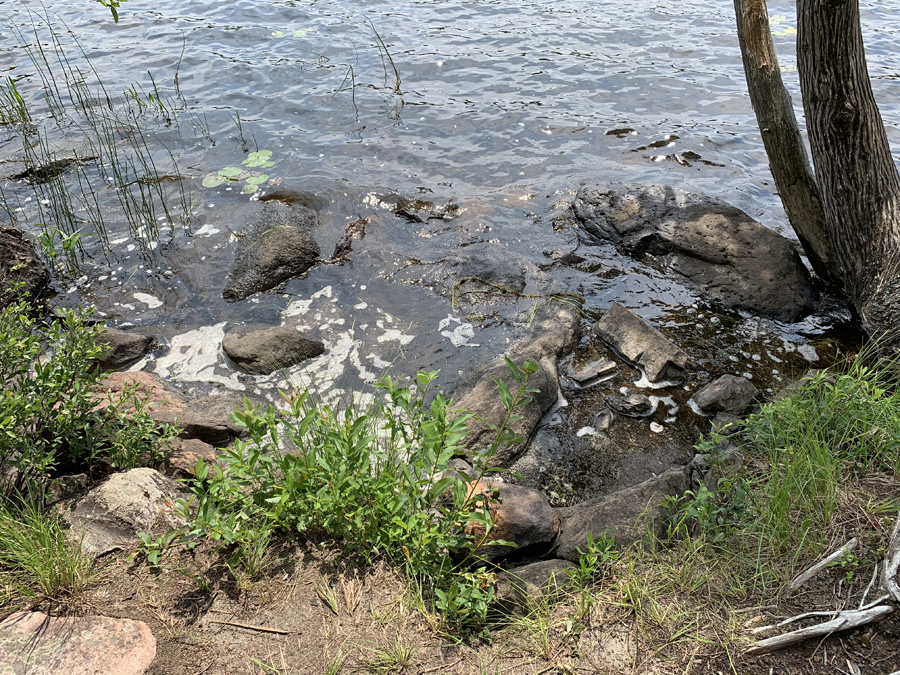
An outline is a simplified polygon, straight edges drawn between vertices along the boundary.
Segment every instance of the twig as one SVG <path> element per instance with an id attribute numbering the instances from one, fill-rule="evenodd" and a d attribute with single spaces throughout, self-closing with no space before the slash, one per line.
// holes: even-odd
<path id="1" fill-rule="evenodd" d="M 444 669 L 449 669 L 455 666 L 460 663 L 464 659 L 461 657 L 454 662 L 448 665 L 441 664 L 439 666 L 420 671 L 418 675 L 422 675 Z"/>
<path id="2" fill-rule="evenodd" d="M 820 616 L 827 616 L 838 617 L 845 611 L 856 611 L 858 612 L 867 610 L 879 604 L 890 597 L 888 594 L 884 594 L 866 605 L 862 605 L 856 610 L 843 610 L 813 611 L 800 614 L 786 619 L 776 624 L 756 628 L 751 631 L 752 634 L 758 634 L 776 628 L 781 627 L 805 618 Z"/>
<path id="3" fill-rule="evenodd" d="M 275 634 L 289 635 L 291 631 L 284 630 L 270 627 L 244 624 L 235 622 L 211 620 L 208 622 L 251 630 L 262 632 L 277 633 Z"/>
<path id="4" fill-rule="evenodd" d="M 745 651 L 745 655 L 757 655 L 769 653 L 811 638 L 829 635 L 834 632 L 852 629 L 874 622 L 892 613 L 894 608 L 889 605 L 881 605 L 863 611 L 853 610 L 842 612 L 835 618 L 826 622 L 763 640 L 758 642 Z"/>
<path id="5" fill-rule="evenodd" d="M 795 578 L 788 586 L 787 591 L 788 596 L 801 585 L 810 579 L 836 560 L 842 557 L 857 546 L 859 542 L 857 538 L 853 538 L 840 548 L 821 561 L 817 563 Z"/>
<path id="6" fill-rule="evenodd" d="M 883 565 L 883 572 L 881 584 L 883 589 L 892 595 L 896 602 L 900 602 L 900 585 L 898 585 L 897 574 L 900 567 L 900 514 L 898 514 L 898 519 L 894 527 Z"/>
<path id="7" fill-rule="evenodd" d="M 862 596 L 859 607 L 858 609 L 862 609 L 866 599 L 876 580 L 878 575 L 878 565 L 875 565 L 872 577 Z"/>

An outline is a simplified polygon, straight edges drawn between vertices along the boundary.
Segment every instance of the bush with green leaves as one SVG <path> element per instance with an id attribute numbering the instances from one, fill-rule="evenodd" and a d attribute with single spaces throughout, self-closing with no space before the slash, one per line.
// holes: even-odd
<path id="1" fill-rule="evenodd" d="M 365 411 L 314 404 L 308 393 L 285 397 L 287 410 L 255 409 L 248 403 L 231 417 L 248 432 L 248 440 L 239 440 L 214 464 L 198 462 L 192 487 L 193 499 L 179 501 L 181 512 L 191 523 L 175 541 L 170 533 L 155 541 L 144 535 L 144 547 L 151 562 L 160 563 L 164 548 L 210 538 L 230 548 L 230 565 L 257 550 L 260 539 L 275 534 L 301 534 L 327 538 L 363 564 L 385 561 L 425 586 L 448 625 L 457 629 L 483 624 L 493 597 L 493 574 L 478 556 L 478 548 L 493 542 L 490 498 L 473 489 L 467 479 L 449 467 L 450 460 L 461 453 L 468 415 L 457 413 L 434 385 L 436 373 L 418 372 L 411 388 L 387 375 L 378 384 L 384 399 Z M 527 380 L 538 368 L 531 360 L 520 367 L 506 360 L 516 389 L 497 381 L 507 417 L 495 431 L 495 442 L 478 458 L 480 480 L 498 446 L 523 440 L 508 429 L 517 409 L 531 400 Z"/>
<path id="2" fill-rule="evenodd" d="M 91 311 L 65 310 L 58 317 L 42 320 L 24 300 L 0 309 L 0 382 L 4 383 L 0 397 L 0 467 L 12 465 L 19 470 L 19 481 L 37 479 L 63 471 L 93 471 L 99 468 L 123 469 L 158 464 L 164 457 L 167 445 L 175 435 L 174 426 L 157 424 L 147 413 L 147 404 L 131 389 L 100 404 L 94 394 L 104 374 L 95 367 L 104 347 L 97 342 L 103 328 L 90 323 Z"/>

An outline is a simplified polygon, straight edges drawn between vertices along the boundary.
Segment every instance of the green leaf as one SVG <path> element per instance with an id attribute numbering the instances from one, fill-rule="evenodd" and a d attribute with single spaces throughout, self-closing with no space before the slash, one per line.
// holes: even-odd
<path id="1" fill-rule="evenodd" d="M 281 31 L 273 31 L 270 35 L 274 38 L 283 38 L 287 36 L 287 34 Z"/>
<path id="2" fill-rule="evenodd" d="M 269 178 L 269 176 L 265 174 L 262 174 L 258 176 L 251 176 L 246 179 L 246 183 L 250 185 L 260 185 L 266 182 Z"/>
<path id="3" fill-rule="evenodd" d="M 241 163 L 249 167 L 261 167 L 269 161 L 272 155 L 272 151 L 268 150 L 261 150 L 249 154 L 247 158 Z"/>
<path id="4" fill-rule="evenodd" d="M 300 38 L 305 37 L 308 33 L 313 32 L 317 32 L 315 28 L 307 28 L 305 29 L 298 29 L 293 32 L 292 36 L 296 38 Z"/>
<path id="5" fill-rule="evenodd" d="M 231 179 L 235 179 L 241 176 L 244 172 L 243 170 L 237 167 L 225 167 L 218 172 L 218 176 Z"/>
<path id="6" fill-rule="evenodd" d="M 209 174 L 204 178 L 202 182 L 202 186 L 206 188 L 212 188 L 217 187 L 223 184 L 226 179 L 216 174 Z"/>
<path id="7" fill-rule="evenodd" d="M 241 192 L 243 194 L 252 194 L 256 192 L 257 186 L 250 184 L 244 186 Z"/>

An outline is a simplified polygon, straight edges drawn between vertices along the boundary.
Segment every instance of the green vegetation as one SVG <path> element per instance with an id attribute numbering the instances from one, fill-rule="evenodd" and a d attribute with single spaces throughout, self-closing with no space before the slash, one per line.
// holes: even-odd
<path id="1" fill-rule="evenodd" d="M 469 416 L 455 414 L 442 394 L 433 390 L 436 373 L 419 372 L 412 387 L 405 387 L 388 375 L 379 383 L 386 400 L 366 411 L 313 404 L 307 393 L 286 398 L 287 411 L 246 409 L 233 413 L 233 419 L 248 431 L 249 440 L 236 442 L 215 465 L 198 462 L 192 487 L 195 499 L 179 503 L 184 517 L 192 522 L 177 540 L 170 533 L 154 541 L 145 536 L 145 548 L 152 563 L 160 563 L 162 549 L 210 538 L 230 548 L 229 566 L 242 566 L 249 575 L 261 568 L 255 563 L 272 535 L 298 533 L 332 540 L 345 555 L 370 566 L 383 560 L 421 584 L 423 593 L 442 615 L 447 627 L 465 631 L 483 625 L 493 597 L 493 574 L 478 557 L 477 549 L 492 542 L 489 498 L 470 488 L 468 480 L 447 465 L 458 452 Z M 500 444 L 522 441 L 507 429 L 517 408 L 530 402 L 527 380 L 538 368 L 532 361 L 519 366 L 506 362 L 519 387 L 514 391 L 498 381 L 500 396 L 508 413 L 492 444 L 479 459 L 479 480 Z"/>
<path id="2" fill-rule="evenodd" d="M 104 374 L 95 366 L 105 347 L 96 341 L 104 328 L 90 323 L 90 312 L 66 310 L 59 316 L 45 321 L 35 317 L 33 308 L 22 300 L 0 310 L 0 379 L 4 384 L 0 405 L 0 467 L 14 467 L 18 472 L 18 488 L 24 488 L 28 482 L 65 470 L 69 472 L 85 471 L 92 472 L 157 465 L 165 455 L 166 446 L 175 435 L 175 429 L 168 425 L 160 425 L 147 414 L 146 403 L 131 390 L 102 402 L 96 396 L 96 389 Z"/>

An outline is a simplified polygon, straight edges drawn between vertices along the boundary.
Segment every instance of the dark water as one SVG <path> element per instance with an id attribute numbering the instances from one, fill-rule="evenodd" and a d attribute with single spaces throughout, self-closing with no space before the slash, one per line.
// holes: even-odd
<path id="1" fill-rule="evenodd" d="M 81 268 L 58 281 L 61 294 L 96 306 L 112 323 L 136 325 L 167 340 L 228 321 L 279 321 L 279 312 L 293 300 L 296 319 L 331 342 L 342 358 L 305 375 L 315 380 L 349 362 L 363 375 L 398 357 L 415 366 L 461 370 L 496 353 L 515 333 L 507 321 L 474 320 L 475 346 L 451 344 L 438 323 L 449 314 L 466 321 L 447 300 L 414 283 L 409 261 L 429 262 L 472 244 L 495 241 L 533 264 L 525 291 L 541 293 L 546 276 L 586 296 L 588 310 L 602 309 L 615 298 L 650 318 L 679 323 L 668 315 L 673 305 L 694 303 L 695 297 L 660 274 L 601 250 L 591 253 L 604 275 L 548 267 L 547 251 L 573 249 L 576 235 L 566 226 L 554 227 L 554 217 L 583 180 L 660 182 L 726 199 L 779 232 L 788 233 L 746 93 L 730 2 L 448 1 L 185 2 L 129 0 L 114 25 L 107 10 L 87 0 L 58 0 L 48 15 L 31 3 L 0 0 L 0 77 L 12 76 L 51 145 L 61 152 L 84 149 L 78 126 L 56 127 L 49 121 L 37 69 L 21 43 L 42 44 L 58 77 L 63 70 L 53 57 L 47 21 L 61 38 L 66 56 L 93 80 L 81 49 L 105 86 L 99 106 L 125 106 L 124 91 L 136 85 L 145 97 L 157 85 L 171 112 L 141 119 L 158 173 L 181 176 L 191 217 L 188 227 L 176 221 L 183 195 L 166 182 L 172 214 L 158 218 L 158 233 L 137 235 L 118 220 L 110 190 L 100 191 L 110 246 L 86 236 Z M 237 167 L 255 150 L 271 150 L 268 180 L 320 197 L 318 238 L 326 255 L 353 218 L 379 215 L 353 260 L 344 266 L 322 266 L 277 294 L 229 305 L 220 296 L 238 234 L 252 205 L 242 181 L 207 189 L 200 181 L 226 167 Z M 861 3 L 873 85 L 894 147 L 900 150 L 900 0 Z M 464 207 L 459 219 L 412 223 L 385 210 L 377 199 L 391 192 Z M 796 94 L 793 3 L 769 2 L 786 81 Z M 31 186 L 7 179 L 2 194 L 21 224 L 35 234 L 42 219 Z M 196 368 L 184 368 L 185 379 L 238 381 L 234 374 L 213 375 L 215 357 L 194 354 Z M 22 157 L 22 138 L 8 127 L 0 127 L 0 159 Z M 184 344 L 217 340 L 209 331 L 184 338 Z M 91 168 L 102 183 L 105 166 Z M 183 366 L 166 365 L 169 376 Z"/>

